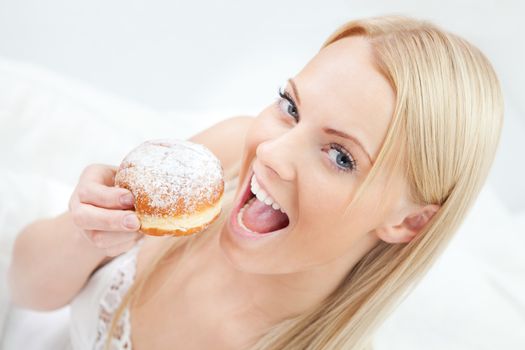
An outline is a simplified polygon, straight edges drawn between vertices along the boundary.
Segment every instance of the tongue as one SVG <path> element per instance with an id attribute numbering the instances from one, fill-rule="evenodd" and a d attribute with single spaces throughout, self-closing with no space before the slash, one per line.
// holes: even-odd
<path id="1" fill-rule="evenodd" d="M 255 198 L 244 210 L 242 219 L 245 226 L 251 230 L 260 233 L 268 233 L 286 227 L 289 223 L 287 215 L 279 210 L 274 210 L 271 206 L 266 204 Z"/>

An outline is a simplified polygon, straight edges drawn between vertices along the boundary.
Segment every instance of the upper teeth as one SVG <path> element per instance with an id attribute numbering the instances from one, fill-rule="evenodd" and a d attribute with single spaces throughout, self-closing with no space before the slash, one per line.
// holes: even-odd
<path id="1" fill-rule="evenodd" d="M 273 209 L 278 210 L 279 210 L 284 213 L 279 204 L 267 193 L 261 188 L 256 179 L 255 175 L 253 175 L 251 181 L 251 190 L 254 195 L 262 202 L 263 202 L 268 205 L 271 205 Z"/>

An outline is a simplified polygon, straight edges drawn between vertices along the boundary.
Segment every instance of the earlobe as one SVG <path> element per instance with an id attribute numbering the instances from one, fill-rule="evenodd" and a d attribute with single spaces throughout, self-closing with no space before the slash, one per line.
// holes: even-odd
<path id="1" fill-rule="evenodd" d="M 410 215 L 406 216 L 400 224 L 392 226 L 386 226 L 381 228 L 376 231 L 378 237 L 382 240 L 388 243 L 405 243 L 409 242 L 421 232 L 425 226 L 439 209 L 440 205 L 430 204 L 419 208 L 416 212 L 412 212 Z"/>
<path id="2" fill-rule="evenodd" d="M 409 231 L 403 230 L 400 225 L 396 226 L 384 227 L 376 230 L 376 234 L 378 238 L 387 243 L 402 243 L 409 242 L 414 236 Z"/>

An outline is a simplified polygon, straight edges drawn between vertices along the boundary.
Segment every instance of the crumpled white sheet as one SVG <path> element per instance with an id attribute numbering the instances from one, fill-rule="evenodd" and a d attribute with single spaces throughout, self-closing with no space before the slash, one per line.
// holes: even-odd
<path id="1" fill-rule="evenodd" d="M 165 137 L 187 138 L 212 123 L 230 116 L 218 113 L 159 113 L 34 66 L 0 59 L 0 156 L 2 168 L 0 175 L 0 330 L 0 348 L 5 350 L 32 349 L 61 349 L 67 335 L 68 307 L 53 312 L 43 313 L 11 308 L 3 281 L 15 236 L 26 224 L 39 217 L 55 215 L 66 209 L 69 196 L 83 167 L 92 162 L 117 164 L 130 149 L 146 139 Z M 375 338 L 375 349 L 525 349 L 525 256 L 521 251 L 525 241 L 525 215 L 514 217 L 508 213 L 490 188 L 485 187 L 471 214 L 445 253 L 419 286 L 404 301 L 380 329 Z"/>

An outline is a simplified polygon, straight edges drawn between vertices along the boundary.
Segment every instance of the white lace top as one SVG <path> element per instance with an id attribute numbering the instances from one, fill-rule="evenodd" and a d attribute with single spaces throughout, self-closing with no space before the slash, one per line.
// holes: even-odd
<path id="1" fill-rule="evenodd" d="M 77 350 L 103 350 L 113 314 L 118 307 L 125 293 L 133 283 L 135 277 L 137 252 L 145 239 L 141 239 L 131 250 L 115 258 L 95 272 L 81 291 L 70 304 L 71 310 L 70 337 L 72 349 Z M 117 328 L 111 341 L 111 350 L 131 350 L 131 327 L 129 310 L 127 307 L 118 322 Z"/>

